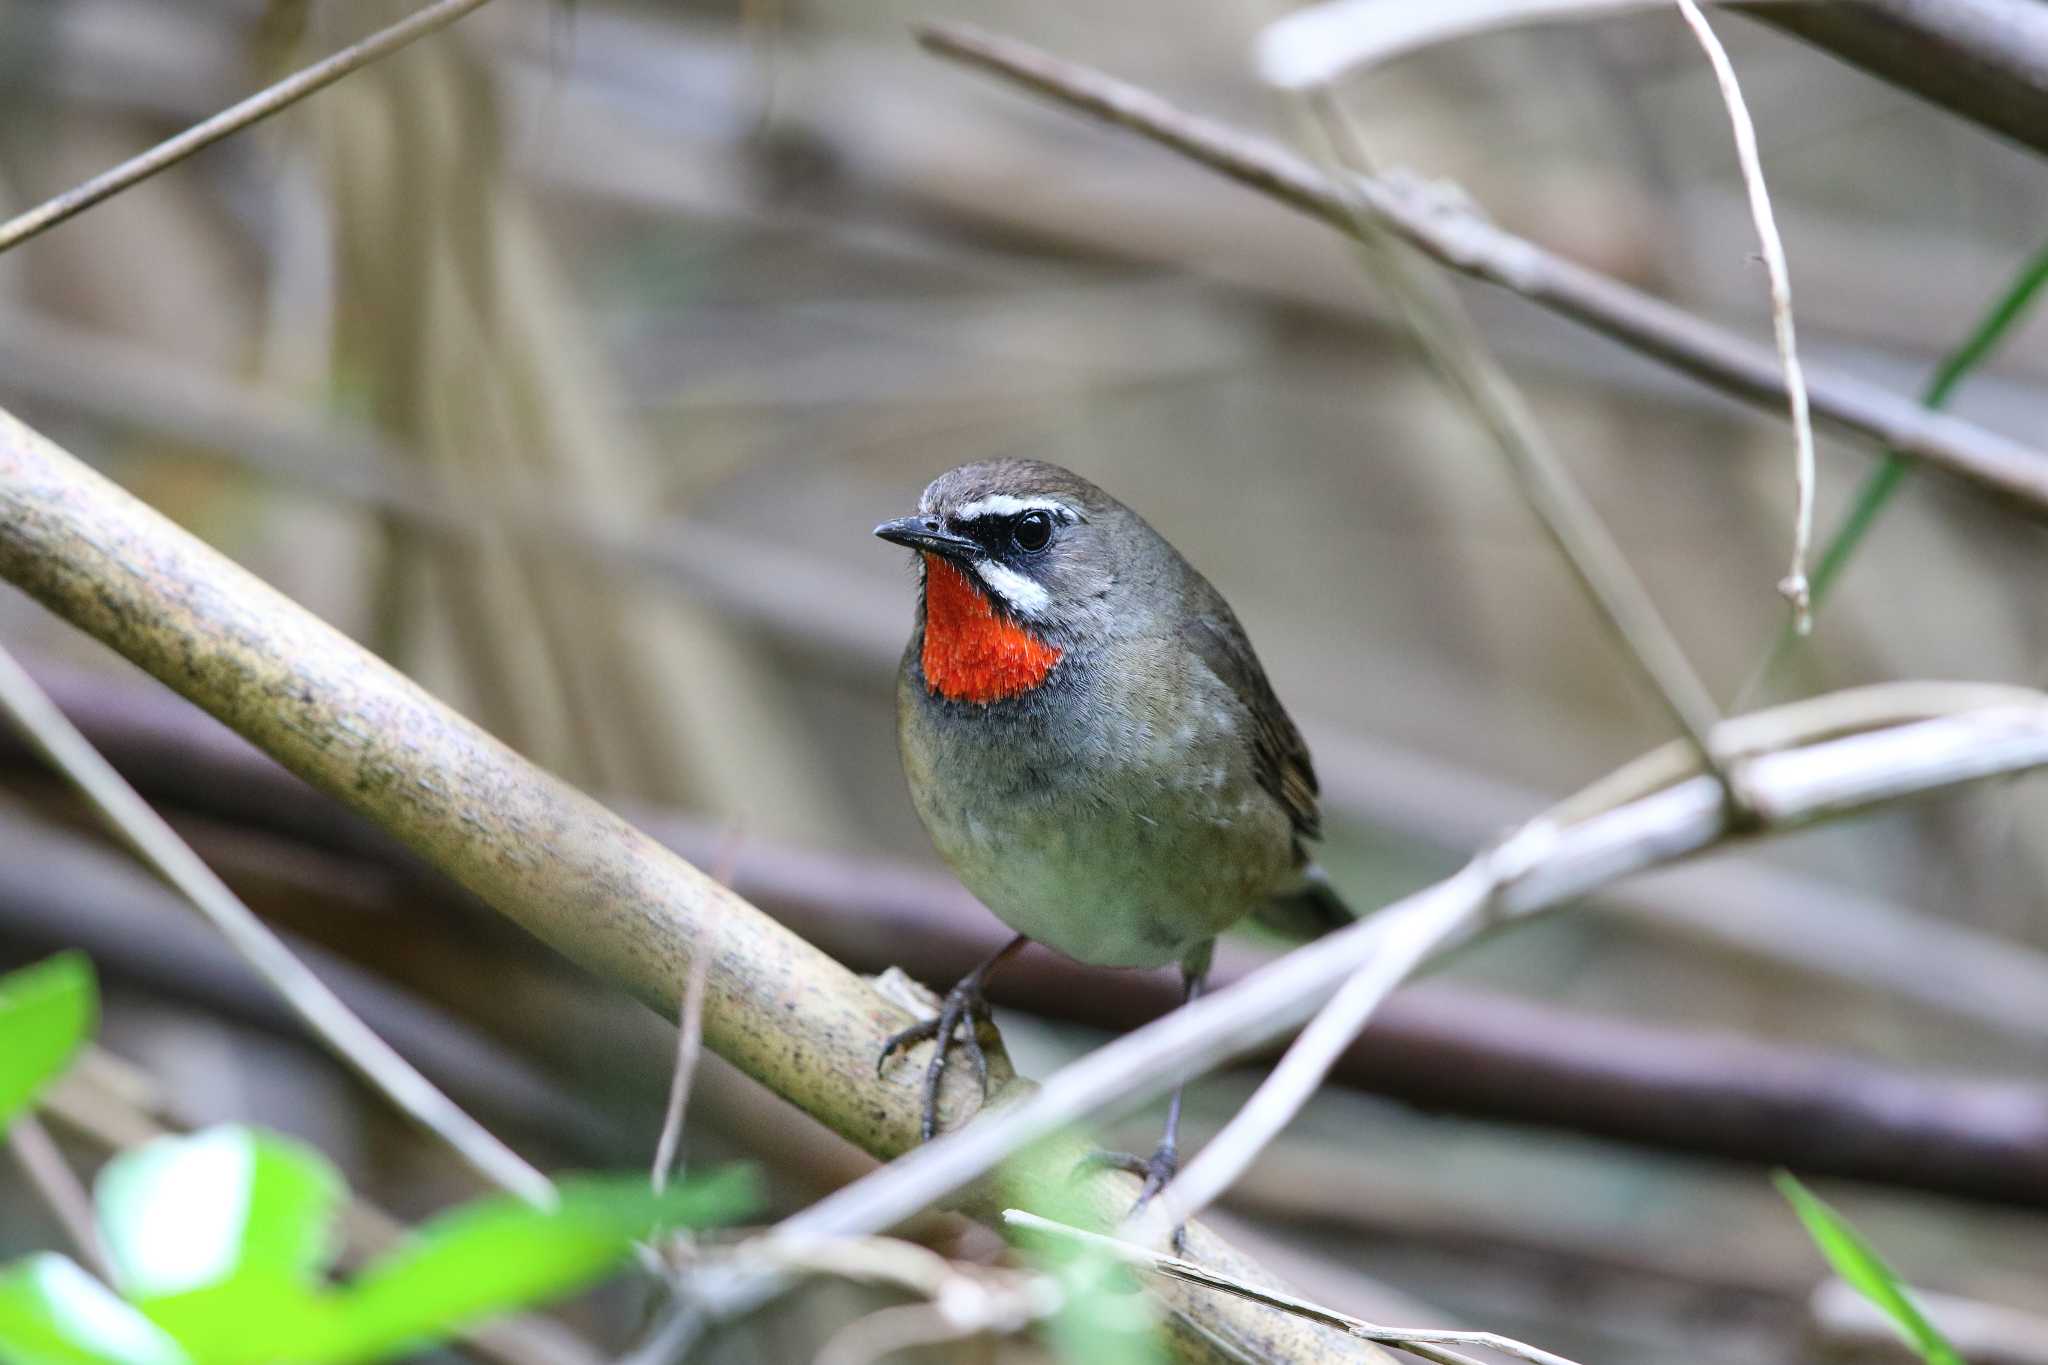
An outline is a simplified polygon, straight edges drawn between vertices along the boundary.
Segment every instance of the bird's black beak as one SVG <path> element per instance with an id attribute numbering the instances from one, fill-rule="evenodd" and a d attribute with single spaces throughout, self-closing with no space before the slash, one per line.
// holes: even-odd
<path id="1" fill-rule="evenodd" d="M 941 522 L 935 517 L 913 516 L 885 522 L 875 528 L 873 534 L 878 538 L 916 550 L 932 552 L 958 560 L 965 560 L 982 553 L 982 547 L 972 539 L 951 534 L 943 530 Z"/>

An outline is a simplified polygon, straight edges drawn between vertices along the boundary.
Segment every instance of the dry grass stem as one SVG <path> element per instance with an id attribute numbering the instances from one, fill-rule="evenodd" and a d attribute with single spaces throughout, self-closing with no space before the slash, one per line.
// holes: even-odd
<path id="1" fill-rule="evenodd" d="M 1737 154 L 1769 282 L 1774 337 L 1781 362 L 1795 440 L 1795 527 L 1790 569 L 1778 588 L 1792 606 L 1795 630 L 1802 636 L 1811 632 L 1812 620 L 1808 564 L 1813 534 L 1816 475 L 1816 460 L 1807 386 L 1797 350 L 1789 270 L 1762 169 L 1754 126 L 1728 55 L 1695 0 L 1676 0 L 1680 11 L 1709 60 L 1732 127 Z"/>
<path id="2" fill-rule="evenodd" d="M 1 253 L 201 151 L 466 15 L 488 0 L 440 0 L 328 58 L 301 70 L 138 155 L 74 187 L 0 225 Z"/>
<path id="3" fill-rule="evenodd" d="M 665 1189 L 680 1158 L 683 1132 L 691 1086 L 701 1056 L 703 1005 L 711 955 L 709 948 L 692 958 L 680 1012 L 676 1057 L 664 1117 L 651 1172 L 652 1187 L 658 1193 Z"/>
<path id="4" fill-rule="evenodd" d="M 651 1173 L 652 1186 L 657 1193 L 663 1191 L 682 1158 L 682 1139 L 693 1080 L 700 1061 L 702 1046 L 703 1004 L 711 961 L 716 951 L 716 926 L 711 927 L 712 939 L 692 956 L 679 1011 L 677 1048 L 669 1092 Z M 740 845 L 738 830 L 728 830 L 719 845 L 711 875 L 722 885 L 729 886 Z"/>
<path id="5" fill-rule="evenodd" d="M 315 1036 L 392 1103 L 446 1143 L 487 1180 L 534 1203 L 548 1206 L 555 1198 L 551 1182 L 454 1103 L 368 1027 L 251 911 L 79 732 L 11 655 L 0 647 L 0 703 L 30 744 L 91 803 L 109 827 L 143 862 L 188 899 L 252 968 L 274 987 Z"/>

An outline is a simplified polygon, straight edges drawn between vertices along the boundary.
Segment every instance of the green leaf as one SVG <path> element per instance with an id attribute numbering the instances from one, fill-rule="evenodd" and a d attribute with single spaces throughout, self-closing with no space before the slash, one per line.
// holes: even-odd
<path id="1" fill-rule="evenodd" d="M 320 1153 L 284 1138 L 225 1124 L 190 1136 L 155 1140 L 110 1161 L 96 1184 L 96 1202 L 101 1235 L 119 1287 L 153 1320 L 209 1365 L 273 1358 L 278 1347 L 322 1334 L 333 1309 L 321 1291 L 322 1277 L 336 1251 L 335 1222 L 346 1188 L 338 1173 Z"/>
<path id="2" fill-rule="evenodd" d="M 61 1073 L 96 1024 L 97 997 L 91 965 L 82 953 L 67 952 L 0 978 L 0 1128 L 4 1128 L 53 1079 Z"/>
<path id="3" fill-rule="evenodd" d="M 731 1168 L 676 1185 L 657 1197 L 642 1177 L 587 1178 L 562 1183 L 557 1207 L 543 1210 L 506 1197 L 471 1204 L 424 1224 L 404 1245 L 370 1265 L 338 1297 L 335 1336 L 320 1349 L 292 1354 L 303 1365 L 374 1359 L 437 1338 L 486 1315 L 556 1297 L 589 1284 L 615 1268 L 637 1241 L 668 1231 L 733 1221 L 759 1205 L 757 1183 L 751 1169 Z"/>
<path id="4" fill-rule="evenodd" d="M 1837 1211 L 1813 1194 L 1788 1172 L 1775 1172 L 1773 1181 L 1803 1222 L 1810 1236 L 1839 1276 L 1889 1316 L 1929 1365 L 1963 1365 L 1962 1357 L 1913 1302 L 1897 1274 Z"/>
<path id="5" fill-rule="evenodd" d="M 0 1359 L 12 1365 L 191 1365 L 191 1359 L 174 1339 L 73 1262 L 60 1255 L 47 1253 L 23 1259 L 0 1272 Z"/>
<path id="6" fill-rule="evenodd" d="M 346 1189 L 340 1175 L 321 1154 L 296 1142 L 236 1125 L 220 1125 L 186 1137 L 161 1138 L 125 1153 L 106 1165 L 96 1184 L 96 1203 L 102 1238 L 120 1289 L 139 1302 L 217 1285 L 253 1273 L 306 1283 L 328 1267 L 334 1253 L 334 1223 Z"/>

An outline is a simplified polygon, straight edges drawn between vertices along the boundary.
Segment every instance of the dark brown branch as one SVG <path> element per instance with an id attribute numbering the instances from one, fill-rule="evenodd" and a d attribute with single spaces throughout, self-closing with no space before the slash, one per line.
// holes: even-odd
<path id="1" fill-rule="evenodd" d="M 1849 1056 L 1613 1019 L 1442 984 L 1423 984 L 1396 997 L 1335 1073 L 1347 1085 L 1447 1112 L 1552 1126 L 1655 1146 L 2048 1208 L 2048 1089 L 2017 1081 L 1920 1075 Z M 193 809 L 289 835 L 358 858 L 412 862 L 380 836 L 200 714 L 149 690 L 62 671 L 42 670 L 41 677 L 104 752 L 148 795 L 174 809 Z M 953 980 L 1007 935 L 951 878 L 886 861 L 800 851 L 747 841 L 732 858 L 732 888 L 838 958 L 863 971 L 898 965 L 923 980 Z M 1037 950 L 1019 957 L 994 984 L 998 1003 L 1105 1029 L 1124 1031 L 1155 1019 L 1178 1003 L 1178 985 L 1165 974 L 1122 974 L 1108 990 L 1104 974 Z M 720 837 L 704 825 L 645 814 L 640 825 L 694 861 L 710 860 Z M 1256 958 L 1226 949 L 1217 972 L 1222 984 L 1242 977 Z M 377 886 L 381 878 L 373 866 L 344 878 L 351 885 Z M 289 869 L 272 860 L 269 871 L 289 904 Z M 234 850 L 201 843 L 233 875 Z M 306 921 L 294 927 L 327 938 L 336 928 Z M 21 762 L 22 754 L 0 744 L 0 761 Z M 430 888 L 399 893 L 415 905 Z"/>
<path id="2" fill-rule="evenodd" d="M 1356 176 L 1341 185 L 1292 152 L 1186 111 L 1148 91 L 1019 42 L 956 24 L 928 24 L 918 38 L 930 51 L 986 70 L 1102 121 L 1126 128 L 1352 236 L 1358 212 L 1367 211 L 1411 245 L 1453 270 L 1510 290 L 1745 401 L 1780 415 L 1787 402 L 1783 376 L 1772 350 L 1498 228 L 1456 191 L 1382 177 Z M 2048 512 L 2048 455 L 1846 375 L 1812 372 L 1807 379 L 1813 414 L 1838 428 L 1994 491 L 2040 516 Z"/>
<path id="3" fill-rule="evenodd" d="M 1797 36 L 1843 60 L 1927 100 L 2042 152 L 2048 152 L 2048 7 L 2031 0 L 1828 0 L 1809 4 L 1767 3 L 1744 7 L 1754 19 Z"/>

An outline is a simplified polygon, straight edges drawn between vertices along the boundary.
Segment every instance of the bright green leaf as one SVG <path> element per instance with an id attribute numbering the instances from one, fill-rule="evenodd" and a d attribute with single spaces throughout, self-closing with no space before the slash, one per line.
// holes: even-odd
<path id="1" fill-rule="evenodd" d="M 66 1257 L 45 1252 L 0 1270 L 0 1359 L 12 1365 L 190 1365 L 190 1358 L 171 1337 Z"/>
<path id="2" fill-rule="evenodd" d="M 1803 1222 L 1809 1234 L 1838 1275 L 1888 1315 L 1929 1365 L 1964 1365 L 1962 1358 L 1913 1302 L 1896 1273 L 1836 1210 L 1813 1194 L 1788 1172 L 1778 1171 L 1773 1180 Z"/>
<path id="3" fill-rule="evenodd" d="M 368 1267 L 336 1299 L 339 1315 L 335 1338 L 323 1350 L 293 1353 L 303 1365 L 371 1359 L 447 1333 L 483 1316 L 559 1296 L 589 1284 L 614 1268 L 637 1241 L 668 1231 L 733 1221 L 757 1206 L 759 1198 L 751 1170 L 733 1168 L 690 1180 L 654 1196 L 643 1177 L 590 1178 L 562 1183 L 557 1208 L 543 1210 L 506 1197 L 480 1201 L 424 1224 L 407 1243 Z"/>
<path id="4" fill-rule="evenodd" d="M 322 1155 L 289 1139 L 225 1124 L 187 1137 L 159 1139 L 115 1158 L 103 1171 L 95 1188 L 101 1235 L 120 1288 L 155 1322 L 207 1365 L 275 1360 L 283 1347 L 326 1339 L 334 1313 L 321 1279 L 335 1252 L 335 1221 L 346 1186 Z"/>
<path id="5" fill-rule="evenodd" d="M 96 1184 L 96 1203 L 102 1239 L 121 1291 L 140 1303 L 252 1277 L 285 1283 L 310 1283 L 328 1266 L 334 1253 L 334 1225 L 346 1186 L 323 1155 L 296 1142 L 236 1125 L 221 1125 L 189 1136 L 159 1139 L 120 1155 L 103 1170 Z"/>
<path id="6" fill-rule="evenodd" d="M 0 978 L 0 1129 L 28 1105 L 45 1085 L 59 1075 L 95 1026 L 97 999 L 92 968 L 83 953 L 67 952 Z"/>
<path id="7" fill-rule="evenodd" d="M 338 1305 L 334 1294 L 288 1277 L 252 1268 L 233 1280 L 185 1293 L 155 1298 L 140 1307 L 149 1320 L 175 1338 L 195 1359 L 207 1365 L 273 1365 L 277 1362 L 317 1359 L 342 1337 Z"/>

